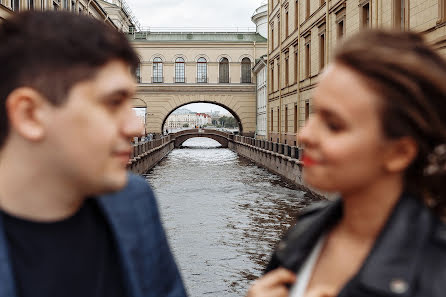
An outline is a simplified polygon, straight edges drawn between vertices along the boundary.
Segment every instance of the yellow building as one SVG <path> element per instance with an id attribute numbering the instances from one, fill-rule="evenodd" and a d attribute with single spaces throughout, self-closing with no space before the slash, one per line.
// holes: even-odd
<path id="1" fill-rule="evenodd" d="M 330 60 L 331 54 L 339 41 L 343 38 L 357 32 L 363 28 L 372 27 L 397 28 L 403 30 L 412 30 L 426 34 L 427 40 L 433 44 L 440 52 L 446 56 L 446 0 L 268 0 L 268 73 L 269 77 L 268 98 L 268 139 L 277 142 L 286 143 L 290 145 L 298 145 L 297 136 L 300 128 L 302 128 L 312 111 L 311 93 L 317 82 L 319 73 Z"/>
<path id="2" fill-rule="evenodd" d="M 130 29 L 134 27 L 139 27 L 139 23 L 133 15 L 131 11 L 128 7 L 125 1 L 121 0 L 67 0 L 0 0 L 0 21 L 6 18 L 16 12 L 24 10 L 64 10 L 82 14 L 86 14 L 105 21 L 117 29 L 128 33 Z"/>

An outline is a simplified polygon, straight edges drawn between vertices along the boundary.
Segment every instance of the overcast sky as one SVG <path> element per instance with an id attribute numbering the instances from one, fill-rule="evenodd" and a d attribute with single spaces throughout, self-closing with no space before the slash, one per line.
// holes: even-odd
<path id="1" fill-rule="evenodd" d="M 259 0 L 125 0 L 142 26 L 147 27 L 243 27 L 255 27 L 251 20 L 252 13 L 265 1 Z"/>

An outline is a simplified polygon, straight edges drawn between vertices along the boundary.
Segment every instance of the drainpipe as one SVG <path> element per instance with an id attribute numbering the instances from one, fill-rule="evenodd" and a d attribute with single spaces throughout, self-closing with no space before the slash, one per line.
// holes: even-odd
<path id="1" fill-rule="evenodd" d="M 270 17 L 269 4 L 268 2 L 267 17 L 267 61 L 266 70 L 267 68 L 266 78 L 267 82 L 267 86 L 266 111 L 266 130 L 267 128 L 266 135 L 267 140 L 268 142 L 271 136 L 270 129 L 270 120 L 267 115 L 270 115 L 270 109 L 269 98 L 271 90 L 271 86 L 270 81 L 271 81 L 270 74 L 270 45 L 269 47 L 271 41 L 270 30 Z"/>

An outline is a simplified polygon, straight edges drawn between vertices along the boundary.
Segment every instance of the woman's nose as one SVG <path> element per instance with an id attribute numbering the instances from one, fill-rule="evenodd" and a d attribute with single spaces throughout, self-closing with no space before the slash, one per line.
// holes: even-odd
<path id="1" fill-rule="evenodd" d="M 298 140 L 300 145 L 305 147 L 312 146 L 315 142 L 315 132 L 313 128 L 314 124 L 314 120 L 312 116 L 310 116 L 305 125 L 301 130 L 299 134 L 298 135 Z"/>

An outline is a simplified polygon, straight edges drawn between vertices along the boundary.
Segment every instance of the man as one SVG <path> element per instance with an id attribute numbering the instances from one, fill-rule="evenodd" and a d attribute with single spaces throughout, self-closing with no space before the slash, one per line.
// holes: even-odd
<path id="1" fill-rule="evenodd" d="M 0 297 L 111 297 L 116 296 L 147 297 L 180 297 L 186 295 L 179 273 L 168 246 L 151 189 L 145 180 L 128 174 L 126 168 L 131 149 L 130 142 L 141 130 L 140 123 L 133 111 L 130 101 L 135 89 L 132 73 L 139 61 L 125 37 L 107 25 L 90 17 L 60 12 L 24 12 L 16 15 L 0 24 Z"/>

